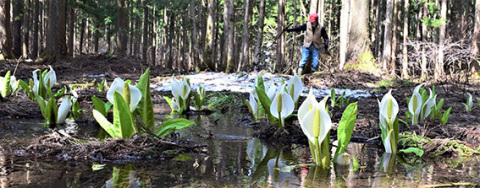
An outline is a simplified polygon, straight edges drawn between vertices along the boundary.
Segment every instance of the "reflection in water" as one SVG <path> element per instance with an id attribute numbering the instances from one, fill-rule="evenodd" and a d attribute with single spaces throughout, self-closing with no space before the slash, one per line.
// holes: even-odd
<path id="1" fill-rule="evenodd" d="M 41 135 L 45 132 L 40 128 L 42 120 L 28 124 L 11 125 L 0 126 L 0 154 L 0 187 L 121 187 L 248 187 L 252 186 L 267 187 L 387 187 L 397 186 L 414 187 L 420 185 L 430 185 L 448 182 L 470 182 L 480 184 L 479 174 L 480 170 L 480 159 L 476 159 L 450 167 L 438 161 L 434 164 L 419 162 L 409 165 L 396 156 L 381 155 L 375 146 L 356 143 L 350 143 L 346 151 L 358 159 L 360 165 L 364 167 L 352 173 L 348 170 L 352 167 L 343 168 L 333 167 L 327 171 L 317 167 L 313 166 L 308 146 L 300 146 L 296 145 L 281 150 L 270 148 L 251 136 L 254 131 L 237 120 L 243 118 L 242 114 L 226 113 L 215 113 L 208 116 L 192 115 L 186 118 L 196 122 L 196 126 L 177 132 L 176 136 L 186 138 L 195 143 L 208 145 L 201 152 L 187 153 L 193 158 L 183 161 L 168 160 L 162 161 L 135 161 L 138 165 L 126 167 L 114 167 L 110 162 L 101 170 L 93 171 L 90 162 L 66 161 L 59 161 L 52 159 L 39 159 L 32 157 L 22 157 L 26 152 L 22 150 L 13 150 L 19 155 L 5 155 L 5 151 L 11 148 L 12 142 L 18 145 L 28 145 L 31 141 L 32 135 Z M 94 131 L 84 129 L 84 125 L 72 127 L 81 136 Z M 156 114 L 156 118 L 167 119 L 167 115 Z M 118 165 L 126 162 L 117 161 L 112 164 Z M 20 130 L 22 134 L 14 134 Z"/>
<path id="2" fill-rule="evenodd" d="M 112 177 L 110 180 L 106 181 L 106 187 L 109 188 L 133 188 L 140 187 L 140 180 L 138 179 L 137 178 L 132 166 L 122 167 L 124 168 L 114 167 L 113 170 Z"/>

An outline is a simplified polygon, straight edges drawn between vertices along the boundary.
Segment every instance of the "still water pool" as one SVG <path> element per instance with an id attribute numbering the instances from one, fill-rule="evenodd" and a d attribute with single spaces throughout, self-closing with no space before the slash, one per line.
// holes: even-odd
<path id="1" fill-rule="evenodd" d="M 48 159 L 25 156 L 22 150 L 10 151 L 12 145 L 27 146 L 35 136 L 46 134 L 41 127 L 42 119 L 16 120 L 1 123 L 0 130 L 0 186 L 5 187 L 411 187 L 439 185 L 471 187 L 480 184 L 480 159 L 449 161 L 412 161 L 408 164 L 394 156 L 383 155 L 377 146 L 363 143 L 351 143 L 347 151 L 359 161 L 361 168 L 353 172 L 348 168 L 332 168 L 328 170 L 317 169 L 312 166 L 308 146 L 293 145 L 288 148 L 278 149 L 271 148 L 261 141 L 251 136 L 255 132 L 249 125 L 241 121 L 245 114 L 216 112 L 209 115 L 191 115 L 186 118 L 195 122 L 196 126 L 179 131 L 178 136 L 206 146 L 198 153 L 187 153 L 174 159 L 162 161 L 109 161 L 102 164 L 84 161 Z M 66 131 L 78 136 L 95 135 L 98 127 L 91 125 L 69 125 Z M 168 105 L 162 104 L 156 106 L 156 115 L 157 123 L 170 118 Z"/>

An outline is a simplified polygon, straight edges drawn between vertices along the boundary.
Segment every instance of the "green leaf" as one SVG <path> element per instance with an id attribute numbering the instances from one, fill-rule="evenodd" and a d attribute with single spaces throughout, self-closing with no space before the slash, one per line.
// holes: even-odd
<path id="1" fill-rule="evenodd" d="M 194 92 L 192 92 L 192 93 L 194 97 L 194 102 L 196 110 L 201 110 L 201 106 L 203 105 L 201 98 L 200 100 L 200 95 L 198 93 Z"/>
<path id="2" fill-rule="evenodd" d="M 330 92 L 331 96 L 330 95 L 331 104 L 332 108 L 335 107 L 336 103 L 336 94 L 335 89 L 331 89 L 331 94 Z"/>
<path id="3" fill-rule="evenodd" d="M 106 117 L 97 110 L 95 109 L 93 109 L 93 115 L 96 120 L 99 124 L 110 136 L 114 138 L 118 138 L 119 135 L 116 134 L 116 132 L 113 127 L 113 124 L 108 121 Z"/>
<path id="4" fill-rule="evenodd" d="M 107 112 L 105 108 L 105 104 L 102 100 L 97 97 L 93 96 L 92 98 L 91 96 L 91 99 L 95 109 L 99 112 L 104 116 L 106 117 L 107 116 Z"/>
<path id="5" fill-rule="evenodd" d="M 149 67 L 141 77 L 136 87 L 140 90 L 142 94 L 142 98 L 139 103 L 137 108 L 139 113 L 142 120 L 149 129 L 153 132 L 154 130 L 154 118 L 153 105 L 151 97 L 149 78 L 149 69 L 150 71 Z"/>
<path id="6" fill-rule="evenodd" d="M 451 106 L 450 108 L 446 110 L 441 118 L 441 121 L 442 125 L 446 125 L 447 122 L 452 108 Z"/>
<path id="7" fill-rule="evenodd" d="M 47 115 L 47 104 L 45 100 L 39 96 L 36 97 L 38 98 L 36 98 L 41 110 L 42 115 L 44 118 L 46 123 L 48 121 L 49 115 L 48 113 Z"/>
<path id="8" fill-rule="evenodd" d="M 0 93 L 2 97 L 6 97 L 10 92 L 10 81 L 11 73 L 12 72 L 8 71 L 5 76 L 4 78 L 4 82 L 1 84 L 4 84 L 0 86 L 1 87 L 0 91 L 2 92 Z"/>
<path id="9" fill-rule="evenodd" d="M 79 115 L 81 112 L 78 101 L 76 99 L 73 103 L 72 108 L 72 115 L 74 119 L 78 119 Z"/>
<path id="10" fill-rule="evenodd" d="M 57 108 L 56 99 L 54 98 L 50 98 L 47 104 L 47 113 L 49 117 L 49 121 L 48 121 L 51 128 L 57 127 L 56 126 L 58 113 L 57 115 Z"/>
<path id="11" fill-rule="evenodd" d="M 113 128 L 122 139 L 126 139 L 131 137 L 135 132 L 136 134 L 136 129 L 134 126 L 129 106 L 123 98 L 123 96 L 117 92 L 114 92 L 113 117 Z"/>
<path id="12" fill-rule="evenodd" d="M 28 84 L 22 80 L 19 80 L 19 83 L 21 87 L 24 91 L 27 96 L 30 94 L 30 88 Z"/>
<path id="13" fill-rule="evenodd" d="M 399 150 L 399 153 L 415 153 L 417 156 L 422 157 L 424 153 L 424 151 L 418 148 L 414 147 L 410 147 L 406 149 Z"/>
<path id="14" fill-rule="evenodd" d="M 348 106 L 347 107 L 343 113 L 342 117 L 339 124 L 337 131 L 338 146 L 334 156 L 333 162 L 335 163 L 337 159 L 338 156 L 345 151 L 351 139 L 353 132 L 353 131 L 357 117 L 357 103 L 353 103 Z"/>
<path id="15" fill-rule="evenodd" d="M 257 79 L 257 83 L 256 87 L 259 87 L 265 90 L 265 87 L 263 77 L 260 75 L 258 75 Z"/>
<path id="16" fill-rule="evenodd" d="M 66 88 L 64 87 L 63 89 L 56 92 L 53 96 L 55 99 L 59 99 L 60 98 L 64 95 Z M 51 92 L 51 91 L 49 88 L 48 90 Z"/>
<path id="17" fill-rule="evenodd" d="M 163 97 L 169 105 L 171 108 L 171 112 L 174 113 L 175 111 L 174 107 L 173 106 L 172 99 L 171 98 L 167 96 L 163 96 Z"/>
<path id="18" fill-rule="evenodd" d="M 264 109 L 267 113 L 268 118 L 270 122 L 274 122 L 278 119 L 271 114 L 270 109 L 271 103 L 272 103 L 270 99 L 267 95 L 264 89 L 261 88 L 257 86 L 256 89 L 257 94 L 259 98 L 260 102 L 262 105 Z"/>
<path id="19" fill-rule="evenodd" d="M 407 126 L 409 125 L 407 122 L 401 119 L 398 119 L 399 122 Z"/>
<path id="20" fill-rule="evenodd" d="M 354 156 L 352 156 L 353 166 L 353 168 L 349 170 L 352 172 L 353 172 L 357 171 L 360 167 L 360 166 L 357 160 Z"/>
<path id="21" fill-rule="evenodd" d="M 189 120 L 181 118 L 177 119 L 175 119 L 169 120 L 164 122 L 161 127 L 157 132 L 156 134 L 161 137 L 167 136 L 168 135 L 172 133 L 176 130 L 178 130 L 189 127 L 190 127 L 196 124 L 195 123 Z"/>

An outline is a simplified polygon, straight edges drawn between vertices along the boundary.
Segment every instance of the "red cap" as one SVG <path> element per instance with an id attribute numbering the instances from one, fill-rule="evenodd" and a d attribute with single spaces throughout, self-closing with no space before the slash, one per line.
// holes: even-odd
<path id="1" fill-rule="evenodd" d="M 312 13 L 309 18 L 309 22 L 313 22 L 317 21 L 318 17 L 318 14 L 314 13 Z"/>

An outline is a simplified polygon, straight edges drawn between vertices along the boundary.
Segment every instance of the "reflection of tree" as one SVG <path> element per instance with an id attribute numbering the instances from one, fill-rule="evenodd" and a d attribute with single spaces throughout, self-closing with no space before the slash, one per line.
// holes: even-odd
<path id="1" fill-rule="evenodd" d="M 4 187 L 8 187 L 7 171 L 6 164 L 7 160 L 5 154 L 2 152 L 0 152 L 0 185 L 2 188 Z"/>

